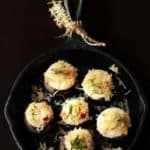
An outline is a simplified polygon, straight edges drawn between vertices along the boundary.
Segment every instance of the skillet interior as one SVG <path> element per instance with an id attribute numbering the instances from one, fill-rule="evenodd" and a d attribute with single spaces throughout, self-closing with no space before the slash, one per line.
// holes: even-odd
<path id="1" fill-rule="evenodd" d="M 32 133 L 28 131 L 24 124 L 24 111 L 29 102 L 30 102 L 31 90 L 32 85 L 40 78 L 41 78 L 43 73 L 48 67 L 52 63 L 60 59 L 64 59 L 66 60 L 75 66 L 79 68 L 81 76 L 85 74 L 89 68 L 99 68 L 107 70 L 110 65 L 115 64 L 119 67 L 120 71 L 120 76 L 127 86 L 127 88 L 131 90 L 131 94 L 127 95 L 128 104 L 126 105 L 131 117 L 132 127 L 130 131 L 128 136 L 122 139 L 112 140 L 108 140 L 101 137 L 99 141 L 98 140 L 98 145 L 104 144 L 108 142 L 117 147 L 120 146 L 124 149 L 131 149 L 134 143 L 135 142 L 140 131 L 144 120 L 145 114 L 145 101 L 142 93 L 137 84 L 130 74 L 127 70 L 120 62 L 109 55 L 101 51 L 91 47 L 86 47 L 78 49 L 74 48 L 75 49 L 64 48 L 52 50 L 48 53 L 41 56 L 36 59 L 25 68 L 18 77 L 11 91 L 11 93 L 7 101 L 5 108 L 5 115 L 14 138 L 18 146 L 22 149 L 33 150 L 38 148 L 40 142 L 45 140 L 49 143 L 54 140 L 51 136 L 51 132 L 47 132 L 39 135 Z M 53 132 L 55 133 L 56 131 L 54 128 Z"/>

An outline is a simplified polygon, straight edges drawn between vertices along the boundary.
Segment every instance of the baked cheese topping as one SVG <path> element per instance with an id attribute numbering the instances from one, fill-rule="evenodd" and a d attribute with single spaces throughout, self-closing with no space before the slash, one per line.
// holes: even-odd
<path id="1" fill-rule="evenodd" d="M 41 102 L 35 103 L 37 102 L 33 102 L 29 104 L 25 112 L 25 118 L 28 124 L 32 126 L 33 127 L 42 129 L 49 123 L 53 120 L 54 116 L 53 112 L 52 107 L 45 102 Z"/>
<path id="2" fill-rule="evenodd" d="M 44 81 L 46 85 L 46 87 L 52 88 L 58 90 L 66 90 L 70 88 L 75 84 L 77 75 L 77 69 L 73 66 L 67 62 L 62 60 L 58 60 L 58 61 L 54 63 L 51 65 L 50 66 L 44 74 Z"/>
<path id="3" fill-rule="evenodd" d="M 128 129 L 131 125 L 130 118 L 128 114 L 129 113 L 127 113 L 123 110 L 119 108 L 113 107 L 111 108 L 106 109 L 98 116 L 97 123 L 97 128 L 98 132 L 104 136 L 104 137 L 111 138 L 115 138 L 123 136 L 128 134 Z"/>
<path id="4" fill-rule="evenodd" d="M 92 136 L 91 135 L 89 131 L 85 129 L 80 128 L 78 129 L 75 128 L 75 129 L 69 132 L 68 133 L 68 134 L 64 136 L 64 142 L 66 150 L 92 150 L 94 149 Z"/>
<path id="5" fill-rule="evenodd" d="M 106 71 L 98 69 L 91 69 L 93 70 L 89 70 L 84 79 L 82 83 L 82 86 L 84 91 L 87 95 L 88 96 L 94 100 L 101 100 L 99 99 L 104 98 L 106 102 L 107 101 L 111 101 L 110 100 L 113 94 L 112 93 L 112 89 L 114 88 L 112 79 L 112 75 L 110 74 Z"/>
<path id="6" fill-rule="evenodd" d="M 79 97 L 77 98 L 73 98 L 66 100 L 66 101 L 63 105 L 63 107 L 60 115 L 63 121 L 67 124 L 74 125 L 78 125 L 88 120 L 89 120 L 89 112 L 88 103 L 86 102 L 85 101 L 83 97 Z"/>

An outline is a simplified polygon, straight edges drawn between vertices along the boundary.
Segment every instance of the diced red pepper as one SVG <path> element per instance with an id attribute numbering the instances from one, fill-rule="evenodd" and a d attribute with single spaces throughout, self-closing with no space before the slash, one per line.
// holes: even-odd
<path id="1" fill-rule="evenodd" d="M 80 116 L 83 120 L 86 116 L 86 113 L 81 113 Z"/>
<path id="2" fill-rule="evenodd" d="M 44 118 L 42 119 L 47 122 L 48 121 L 48 117 L 46 117 Z"/>

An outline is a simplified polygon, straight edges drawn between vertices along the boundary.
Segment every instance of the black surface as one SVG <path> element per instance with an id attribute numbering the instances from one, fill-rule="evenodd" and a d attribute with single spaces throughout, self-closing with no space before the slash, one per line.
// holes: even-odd
<path id="1" fill-rule="evenodd" d="M 19 0 L 21 1 L 16 0 L 12 1 L 3 1 L 1 5 L 3 10 L 1 19 L 0 38 L 1 43 L 0 46 L 1 51 L 0 66 L 1 70 L 0 81 L 1 104 L 0 108 L 1 112 L 1 121 L 0 126 L 1 134 L 0 140 L 1 138 L 0 146 L 6 149 L 18 149 L 15 144 L 8 130 L 8 126 L 4 120 L 3 111 L 4 104 L 8 95 L 10 91 L 10 88 L 16 77 L 22 68 L 34 57 L 45 51 L 50 47 L 55 47 L 63 42 L 63 40 L 55 39 L 53 38 L 61 33 L 54 24 L 49 17 L 48 9 L 45 1 L 35 0 Z M 132 71 L 139 82 L 148 98 L 150 98 L 150 71 L 149 67 L 150 63 L 149 56 L 150 58 L 150 37 L 149 39 L 150 31 L 150 19 L 149 21 L 150 11 L 148 1 L 144 0 L 143 1 L 135 0 L 129 1 L 131 0 L 122 1 L 94 0 L 89 2 L 88 3 L 87 10 L 84 23 L 86 26 L 86 28 L 91 35 L 97 39 L 102 39 L 107 42 L 108 47 L 107 52 L 111 53 L 116 56 L 126 64 Z M 150 138 L 148 118 L 143 131 L 135 149 L 139 149 L 139 147 L 143 150 L 147 150 L 149 146 Z"/>

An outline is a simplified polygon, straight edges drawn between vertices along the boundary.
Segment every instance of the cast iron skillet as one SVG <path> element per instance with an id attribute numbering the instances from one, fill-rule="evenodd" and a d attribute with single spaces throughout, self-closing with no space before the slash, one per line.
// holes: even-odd
<path id="1" fill-rule="evenodd" d="M 120 146 L 123 147 L 123 150 L 131 150 L 136 142 L 142 129 L 147 109 L 147 104 L 144 96 L 139 86 L 131 74 L 125 66 L 119 61 L 113 57 L 102 50 L 94 47 L 92 47 L 86 44 L 81 40 L 77 37 L 74 37 L 69 40 L 62 46 L 54 49 L 50 49 L 47 53 L 43 54 L 35 59 L 24 68 L 17 78 L 12 88 L 9 96 L 5 106 L 5 116 L 7 121 L 9 125 L 10 130 L 14 139 L 16 143 L 20 149 L 31 150 L 38 149 L 39 142 L 46 140 L 48 141 L 55 140 L 49 137 L 50 132 L 45 133 L 37 135 L 31 132 L 25 127 L 24 120 L 23 115 L 24 117 L 24 111 L 29 102 L 30 102 L 31 90 L 32 85 L 40 78 L 42 77 L 43 73 L 48 67 L 52 63 L 60 59 L 64 59 L 79 68 L 81 72 L 82 76 L 84 75 L 89 68 L 99 68 L 107 70 L 110 65 L 115 64 L 119 67 L 120 71 L 120 78 L 123 80 L 127 87 L 127 89 L 131 91 L 126 97 L 127 99 L 127 105 L 130 116 L 131 117 L 132 127 L 129 132 L 128 136 L 122 139 L 117 139 L 116 141 L 112 140 L 106 140 L 109 144 L 109 142 L 116 146 Z M 80 18 L 82 5 L 82 0 L 79 3 L 77 14 L 75 18 Z M 99 142 L 98 145 L 105 144 L 98 140 L 95 142 Z M 65 3 L 67 7 L 69 12 L 70 7 L 68 7 L 68 3 Z M 69 14 L 73 17 L 72 13 Z M 105 141 L 104 139 L 101 141 Z"/>

